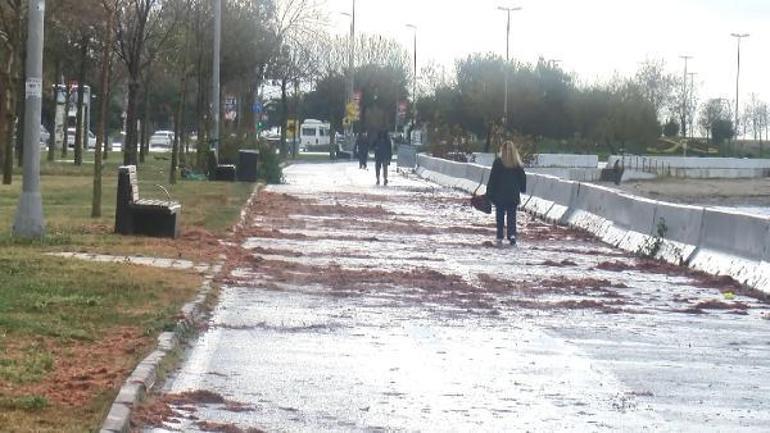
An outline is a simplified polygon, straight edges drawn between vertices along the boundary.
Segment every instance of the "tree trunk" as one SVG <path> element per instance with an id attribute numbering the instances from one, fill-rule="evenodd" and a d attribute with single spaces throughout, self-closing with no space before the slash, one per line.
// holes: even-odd
<path id="1" fill-rule="evenodd" d="M 138 114 L 137 110 L 139 89 L 138 73 L 135 73 L 130 79 L 128 87 L 128 100 L 126 114 L 126 137 L 124 145 L 124 165 L 137 165 L 137 147 L 138 141 L 137 132 Z"/>
<path id="2" fill-rule="evenodd" d="M 52 163 L 55 159 L 56 141 L 56 120 L 58 108 L 58 87 L 54 85 L 53 101 L 51 107 L 52 108 L 51 112 L 54 120 L 50 122 L 47 160 Z M 59 77 L 61 73 L 61 61 L 57 59 L 55 66 L 55 77 Z"/>
<path id="3" fill-rule="evenodd" d="M 5 177 L 6 170 L 5 168 L 6 150 L 5 138 L 8 137 L 8 120 L 6 114 L 6 99 L 4 79 L 0 79 L 0 170 L 3 174 L 3 183 L 6 184 Z"/>
<path id="4" fill-rule="evenodd" d="M 109 71 L 107 75 L 107 86 L 105 94 L 105 98 L 107 102 L 107 109 L 105 119 L 105 129 L 103 133 L 103 149 L 102 160 L 104 161 L 108 160 L 109 153 L 111 149 L 111 143 L 109 139 L 109 124 L 110 126 L 109 108 L 112 95 L 112 67 L 113 63 L 112 54 L 111 52 L 109 58 L 110 67 Z"/>
<path id="5" fill-rule="evenodd" d="M 17 82 L 16 115 L 15 130 L 17 163 L 18 167 L 23 167 L 24 138 L 25 132 L 24 124 L 25 120 L 26 88 L 26 43 L 23 43 L 20 49 L 20 74 L 18 77 Z M 26 28 L 22 33 L 23 37 L 22 41 L 26 42 Z"/>
<path id="6" fill-rule="evenodd" d="M 89 35 L 85 34 L 81 38 L 80 67 L 78 77 L 78 94 L 77 103 L 74 157 L 74 164 L 77 166 L 82 166 L 84 147 L 87 147 L 87 133 L 88 125 L 85 125 L 84 113 L 85 91 L 85 86 L 84 82 L 86 78 L 87 57 L 88 51 Z"/>
<path id="7" fill-rule="evenodd" d="M 8 75 L 7 80 L 9 81 L 2 83 L 6 86 L 3 93 L 4 97 L 4 118 L 5 130 L 0 132 L 0 140 L 5 141 L 4 146 L 5 150 L 3 164 L 3 184 L 10 185 L 13 177 L 14 145 L 13 137 L 15 116 L 15 105 L 13 89 L 13 81 Z"/>
<path id="8" fill-rule="evenodd" d="M 114 12 L 109 10 L 106 24 L 104 45 L 102 55 L 102 60 L 100 82 L 101 92 L 99 116 L 99 123 L 97 127 L 96 138 L 96 142 L 94 152 L 94 172 L 92 206 L 92 218 L 99 218 L 102 214 L 101 208 L 102 196 L 102 167 L 103 169 L 102 151 L 105 140 L 105 132 L 107 128 L 109 108 L 109 91 L 110 81 L 112 38 L 113 30 Z"/>
<path id="9" fill-rule="evenodd" d="M 64 135 L 62 148 L 61 153 L 62 159 L 67 157 L 69 143 L 68 134 L 69 120 L 70 100 L 71 90 L 68 84 L 67 85 L 65 79 L 65 105 L 64 110 L 63 123 Z"/>
<path id="10" fill-rule="evenodd" d="M 175 132 L 172 146 L 171 165 L 169 175 L 169 184 L 176 184 L 177 177 L 178 159 L 180 148 L 180 140 L 183 128 L 182 124 L 183 120 L 184 103 L 187 85 L 187 77 L 183 67 L 183 76 L 181 81 L 179 101 L 177 112 L 175 116 L 174 129 Z"/>
<path id="11" fill-rule="evenodd" d="M 149 150 L 149 135 L 150 103 L 150 72 L 148 67 L 146 75 L 145 83 L 143 91 L 144 91 L 144 100 L 143 119 L 140 127 L 141 132 L 140 163 L 144 163 L 147 154 Z"/>
<path id="12" fill-rule="evenodd" d="M 280 154 L 282 158 L 285 158 L 287 154 L 287 148 L 286 143 L 288 123 L 288 109 L 287 92 L 286 94 L 287 86 L 287 80 L 282 78 L 281 85 L 281 105 L 282 113 L 280 143 Z"/>

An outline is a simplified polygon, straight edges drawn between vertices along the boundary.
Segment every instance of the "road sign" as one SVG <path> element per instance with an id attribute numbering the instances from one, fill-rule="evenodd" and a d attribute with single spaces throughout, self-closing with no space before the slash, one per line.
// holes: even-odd
<path id="1" fill-rule="evenodd" d="M 408 103 L 405 101 L 400 101 L 398 104 L 398 119 L 399 123 L 403 123 L 405 121 L 408 107 Z"/>
<path id="2" fill-rule="evenodd" d="M 264 108 L 263 104 L 261 102 L 257 101 L 252 106 L 252 112 L 256 114 L 256 113 L 260 113 L 263 112 Z"/>
<path id="3" fill-rule="evenodd" d="M 360 117 L 359 106 L 355 101 L 352 101 L 347 104 L 346 109 L 346 119 L 350 122 L 358 121 Z"/>

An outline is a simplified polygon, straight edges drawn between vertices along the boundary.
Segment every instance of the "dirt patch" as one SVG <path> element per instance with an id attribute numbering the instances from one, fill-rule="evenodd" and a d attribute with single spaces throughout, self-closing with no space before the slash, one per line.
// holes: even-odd
<path id="1" fill-rule="evenodd" d="M 305 256 L 304 254 L 293 250 L 268 248 L 258 246 L 250 249 L 254 254 L 268 255 L 272 255 L 288 257 L 294 257 L 296 258 Z"/>
<path id="2" fill-rule="evenodd" d="M 509 300 L 504 302 L 505 305 L 534 310 L 548 311 L 549 310 L 595 310 L 607 314 L 617 314 L 625 312 L 621 306 L 626 305 L 620 300 L 609 301 L 603 301 L 590 299 L 554 301 L 553 302 L 532 300 L 515 299 L 517 300 Z"/>
<path id="3" fill-rule="evenodd" d="M 527 222 L 519 231 L 522 239 L 532 242 L 559 241 L 583 241 L 588 242 L 595 241 L 595 237 L 587 232 L 567 227 L 556 225 L 546 225 L 542 223 L 532 220 Z"/>
<path id="4" fill-rule="evenodd" d="M 750 307 L 746 304 L 741 302 L 726 302 L 718 300 L 707 300 L 697 303 L 693 308 L 704 310 L 746 310 Z"/>
<path id="5" fill-rule="evenodd" d="M 595 292 L 608 292 L 609 297 L 618 297 L 618 293 L 608 289 L 620 289 L 629 288 L 624 284 L 619 282 L 615 283 L 604 279 L 590 278 L 569 278 L 561 277 L 527 281 L 503 280 L 487 274 L 479 274 L 477 277 L 485 289 L 492 292 L 503 293 L 525 294 L 529 296 L 539 296 L 553 294 L 574 294 L 583 295 Z"/>
<path id="6" fill-rule="evenodd" d="M 610 261 L 599 263 L 595 269 L 613 272 L 636 271 L 646 273 L 654 273 L 677 277 L 689 278 L 697 286 L 716 289 L 723 293 L 731 293 L 737 295 L 753 298 L 764 303 L 770 303 L 770 294 L 754 289 L 745 286 L 729 276 L 717 276 L 694 270 L 684 266 L 680 266 L 661 261 L 648 259 L 636 259 L 634 263 L 630 263 L 618 261 Z"/>
<path id="7" fill-rule="evenodd" d="M 381 205 L 371 206 L 365 206 L 345 205 L 339 202 L 332 204 L 322 204 L 318 200 L 302 199 L 286 194 L 281 194 L 263 190 L 254 201 L 248 215 L 252 216 L 275 215 L 297 215 L 320 216 L 351 217 L 374 217 L 393 216 L 393 213 L 385 209 Z"/>
<path id="8" fill-rule="evenodd" d="M 247 404 L 226 399 L 218 393 L 205 390 L 197 390 L 175 394 L 167 394 L 156 397 L 137 408 L 132 412 L 131 423 L 132 427 L 148 426 L 155 427 L 160 427 L 167 423 L 177 423 L 180 418 L 196 420 L 195 414 L 201 405 L 220 405 L 222 410 L 237 413 L 257 410 L 254 406 Z M 207 431 L 235 431 L 256 432 L 262 430 L 203 430 Z"/>
<path id="9" fill-rule="evenodd" d="M 568 259 L 565 259 L 560 262 L 556 262 L 551 260 L 547 260 L 542 263 L 541 262 L 541 266 L 554 267 L 572 267 L 577 266 L 577 263 Z"/>
<path id="10" fill-rule="evenodd" d="M 196 423 L 197 427 L 206 432 L 231 433 L 266 433 L 265 431 L 257 428 L 250 427 L 245 429 L 241 428 L 234 424 L 217 423 L 213 422 L 205 421 L 200 421 Z"/>
<path id="11" fill-rule="evenodd" d="M 70 407 L 83 407 L 89 404 L 96 395 L 116 389 L 120 386 L 133 367 L 135 361 L 152 343 L 152 339 L 148 338 L 140 329 L 132 327 L 120 327 L 106 332 L 106 337 L 96 342 L 77 342 L 70 344 L 63 344 L 58 340 L 39 340 L 46 351 L 52 354 L 54 361 L 53 370 L 39 383 L 14 388 L 14 393 L 20 395 L 39 395 L 44 397 L 50 402 Z"/>

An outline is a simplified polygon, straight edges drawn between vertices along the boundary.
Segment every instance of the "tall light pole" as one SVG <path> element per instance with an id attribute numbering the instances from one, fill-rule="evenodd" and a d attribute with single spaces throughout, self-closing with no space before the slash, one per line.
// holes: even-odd
<path id="1" fill-rule="evenodd" d="M 694 93 L 694 77 L 699 74 L 695 72 L 689 72 L 688 75 L 690 79 L 689 96 L 688 100 L 693 110 L 696 111 Z M 693 116 L 691 116 L 689 120 L 690 136 L 692 138 L 694 137 L 693 126 Z"/>
<path id="2" fill-rule="evenodd" d="M 349 50 L 348 69 L 347 100 L 349 102 L 353 100 L 355 83 L 354 78 L 354 63 L 355 41 L 355 0 L 353 2 L 352 13 L 344 12 L 339 13 L 350 18 L 351 20 L 349 41 L 350 45 Z"/>
<path id="3" fill-rule="evenodd" d="M 509 71 L 510 53 L 510 38 L 511 16 L 511 12 L 520 11 L 522 7 L 507 7 L 499 6 L 497 10 L 505 11 L 507 15 L 506 32 L 506 66 L 505 70 L 504 113 L 503 121 L 507 126 L 509 117 L 508 114 L 509 110 L 508 103 Z"/>
<path id="4" fill-rule="evenodd" d="M 741 55 L 741 40 L 750 36 L 750 34 L 746 33 L 738 34 L 740 33 L 731 33 L 731 36 L 737 39 L 737 63 L 736 86 L 735 111 L 735 122 L 734 126 L 735 130 L 735 136 L 736 142 L 738 137 L 739 123 L 739 87 L 740 77 Z"/>
<path id="5" fill-rule="evenodd" d="M 28 0 L 28 23 L 26 71 L 25 98 L 25 107 L 23 169 L 23 182 L 22 191 L 12 231 L 14 236 L 25 238 L 42 238 L 45 233 L 45 224 L 43 216 L 42 201 L 40 190 L 40 129 L 43 81 L 42 74 L 45 0 Z"/>
<path id="6" fill-rule="evenodd" d="M 220 146 L 220 101 L 221 97 L 220 86 L 221 41 L 221 0 L 213 0 L 214 18 L 214 35 L 212 81 L 212 94 L 211 96 L 212 102 L 211 106 L 213 127 L 211 140 L 213 144 L 214 150 L 218 153 Z"/>
<path id="7" fill-rule="evenodd" d="M 406 27 L 413 30 L 413 89 L 412 93 L 413 103 L 413 116 L 414 116 L 412 128 L 410 130 L 410 136 L 409 138 L 410 144 L 414 144 L 412 140 L 414 128 L 416 127 L 417 121 L 417 77 L 418 73 L 417 66 L 417 27 L 412 24 L 407 24 Z"/>
<path id="8" fill-rule="evenodd" d="M 687 84 L 688 80 L 688 64 L 689 60 L 693 58 L 693 56 L 685 55 L 681 55 L 680 58 L 684 60 L 683 90 L 682 105 L 682 117 L 681 119 L 682 135 L 685 139 L 687 136 L 687 127 L 688 105 L 687 101 L 688 97 L 688 88 Z"/>

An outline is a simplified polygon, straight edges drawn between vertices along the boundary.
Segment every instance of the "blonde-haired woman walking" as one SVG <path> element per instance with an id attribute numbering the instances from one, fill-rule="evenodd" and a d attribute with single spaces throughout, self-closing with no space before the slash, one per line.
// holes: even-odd
<path id="1" fill-rule="evenodd" d="M 507 216 L 507 238 L 512 246 L 516 246 L 516 211 L 520 201 L 520 194 L 526 192 L 526 175 L 522 167 L 521 159 L 516 145 L 511 141 L 505 141 L 501 147 L 499 156 L 494 161 L 487 187 L 487 195 L 496 208 L 497 236 L 497 245 L 503 245 L 505 222 Z"/>

